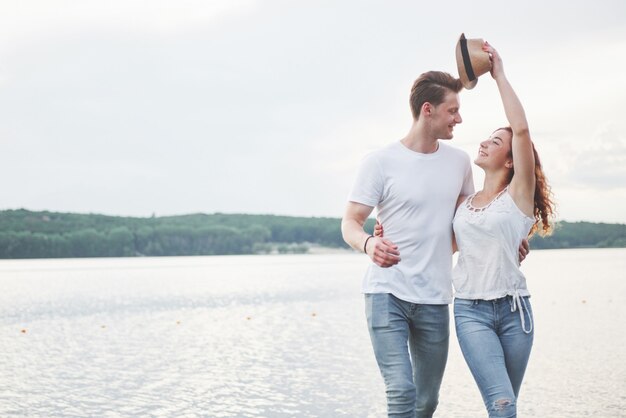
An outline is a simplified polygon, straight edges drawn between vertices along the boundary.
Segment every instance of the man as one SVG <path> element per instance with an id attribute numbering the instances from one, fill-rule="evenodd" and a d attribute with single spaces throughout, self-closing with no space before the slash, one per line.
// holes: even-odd
<path id="1" fill-rule="evenodd" d="M 462 87 L 461 82 L 447 73 L 432 71 L 423 74 L 416 80 L 411 90 L 410 101 L 413 123 L 408 133 L 403 139 L 369 155 L 364 160 L 351 193 L 342 224 L 343 239 L 354 249 L 365 252 L 372 260 L 363 282 L 367 321 L 375 356 L 385 382 L 389 417 L 431 417 L 437 407 L 439 391 L 447 359 L 449 334 L 449 316 L 448 305 L 452 299 L 451 273 L 452 265 L 452 221 L 458 199 L 474 192 L 470 160 L 467 154 L 442 142 L 452 138 L 455 125 L 462 122 L 458 94 Z M 370 236 L 362 227 L 375 206 L 384 229 L 384 238 Z"/>

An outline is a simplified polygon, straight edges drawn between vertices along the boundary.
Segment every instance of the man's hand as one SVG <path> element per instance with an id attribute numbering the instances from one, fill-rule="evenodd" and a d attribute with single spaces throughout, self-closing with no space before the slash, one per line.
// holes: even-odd
<path id="1" fill-rule="evenodd" d="M 381 239 L 382 244 L 378 259 L 376 257 L 375 253 L 373 258 L 370 254 L 370 258 L 378 265 L 382 267 L 389 267 L 396 264 L 400 261 L 398 250 L 397 252 L 398 247 L 390 241 L 381 238 L 384 236 L 384 230 L 382 225 L 377 218 L 374 230 L 374 238 L 369 240 L 371 241 L 377 237 Z"/>
<path id="2" fill-rule="evenodd" d="M 519 247 L 519 263 L 521 264 L 528 254 L 530 250 L 529 245 L 529 243 L 527 239 L 523 239 Z"/>
<path id="3" fill-rule="evenodd" d="M 399 256 L 400 254 L 397 246 L 391 241 L 375 236 L 370 238 L 367 244 L 367 254 L 377 266 L 385 268 L 390 267 L 396 264 L 401 260 Z"/>
<path id="4" fill-rule="evenodd" d="M 374 234 L 372 234 L 376 237 L 383 237 L 384 235 L 384 230 L 382 225 L 377 218 L 376 223 L 374 229 Z"/>
<path id="5" fill-rule="evenodd" d="M 346 212 L 342 220 L 342 235 L 345 241 L 354 249 L 358 251 L 365 251 L 372 261 L 380 267 L 389 267 L 397 264 L 400 260 L 398 248 L 394 243 L 378 236 L 369 236 L 363 229 L 363 225 L 372 211 L 373 207 L 354 202 L 349 202 L 346 209 Z"/>

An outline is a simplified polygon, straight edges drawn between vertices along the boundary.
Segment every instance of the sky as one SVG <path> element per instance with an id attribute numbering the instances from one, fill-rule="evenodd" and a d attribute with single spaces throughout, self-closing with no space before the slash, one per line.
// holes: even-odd
<path id="1" fill-rule="evenodd" d="M 368 153 L 404 137 L 412 122 L 408 101 L 411 84 L 423 71 L 440 70 L 456 75 L 455 47 L 459 34 L 488 40 L 501 54 L 507 75 L 526 109 L 532 135 L 555 196 L 559 220 L 626 223 L 626 135 L 621 125 L 626 99 L 626 2 L 618 0 L 428 2 L 414 1 L 135 0 L 54 0 L 0 0 L 0 210 L 16 208 L 143 217 L 216 212 L 341 217 L 361 159 Z M 506 122 L 495 84 L 488 74 L 481 77 L 475 89 L 460 93 L 462 121 L 451 143 L 475 158 L 479 142 Z M 475 186 L 480 189 L 484 176 L 474 165 Z"/>

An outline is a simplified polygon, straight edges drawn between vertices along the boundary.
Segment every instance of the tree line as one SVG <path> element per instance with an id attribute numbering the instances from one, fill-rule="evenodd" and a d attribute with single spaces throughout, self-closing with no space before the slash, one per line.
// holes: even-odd
<path id="1" fill-rule="evenodd" d="M 109 216 L 94 214 L 76 214 L 41 211 L 37 212 L 22 209 L 0 211 L 0 258 L 120 257 L 137 256 L 213 255 L 306 252 L 310 245 L 339 248 L 348 248 L 341 236 L 339 218 L 313 218 L 266 215 L 224 214 L 198 214 L 175 216 L 142 218 Z M 626 224 L 602 224 L 583 222 L 572 223 L 560 222 L 552 236 L 546 238 L 534 237 L 531 241 L 532 249 L 565 248 L 626 247 Z M 372 230 L 374 220 L 367 220 L 366 229 Z"/>
<path id="2" fill-rule="evenodd" d="M 306 253 L 310 244 L 328 247 L 345 247 L 340 232 L 340 218 L 304 218 L 268 215 L 222 214 L 197 214 L 176 216 L 141 218 L 108 216 L 95 214 L 76 214 L 41 211 L 37 212 L 22 209 L 0 211 L 0 258 L 42 258 L 203 255 L 257 254 L 274 252 L 287 253 Z M 367 226 L 373 229 L 373 220 Z"/>

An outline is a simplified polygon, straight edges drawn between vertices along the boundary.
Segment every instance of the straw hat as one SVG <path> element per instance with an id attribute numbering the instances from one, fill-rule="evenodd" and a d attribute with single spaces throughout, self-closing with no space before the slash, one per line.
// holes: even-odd
<path id="1" fill-rule="evenodd" d="M 488 53 L 481 49 L 484 43 L 483 39 L 466 39 L 462 32 L 456 46 L 456 58 L 458 70 L 461 82 L 466 89 L 471 89 L 475 87 L 478 77 L 490 71 L 491 65 Z"/>

